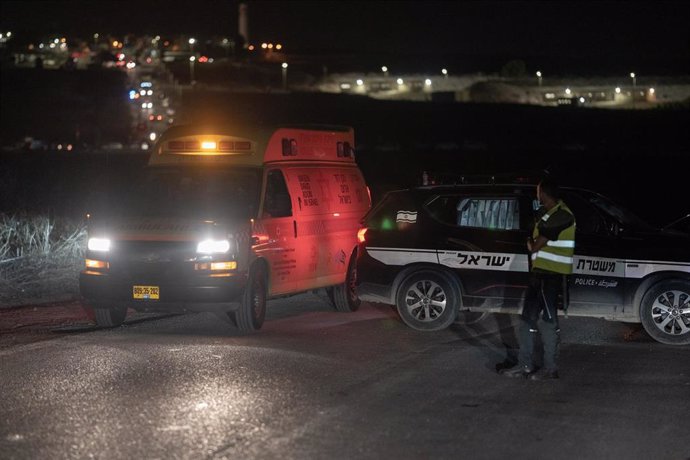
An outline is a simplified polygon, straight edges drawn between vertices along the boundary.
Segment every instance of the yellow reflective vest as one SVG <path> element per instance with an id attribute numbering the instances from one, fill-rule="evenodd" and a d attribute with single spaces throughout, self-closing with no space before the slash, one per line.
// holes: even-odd
<path id="1" fill-rule="evenodd" d="M 561 274 L 571 274 L 573 270 L 573 259 L 575 244 L 575 237 L 576 225 L 574 217 L 571 225 L 560 232 L 556 240 L 549 240 L 546 245 L 537 252 L 532 253 L 532 270 L 536 269 Z M 559 210 L 563 210 L 572 216 L 573 214 L 564 202 L 559 200 L 556 205 L 552 209 L 542 216 L 540 220 L 536 222 L 533 232 L 533 239 L 535 240 L 540 236 L 539 227 L 540 222 L 545 223 L 542 225 L 548 225 L 549 218 Z"/>

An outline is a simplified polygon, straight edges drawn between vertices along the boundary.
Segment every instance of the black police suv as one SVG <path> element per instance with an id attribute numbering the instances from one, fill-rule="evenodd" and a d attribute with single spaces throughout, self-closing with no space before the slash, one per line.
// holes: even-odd
<path id="1" fill-rule="evenodd" d="M 474 184 L 470 185 L 430 186 L 391 192 L 364 217 L 364 228 L 360 229 L 357 271 L 357 294 L 364 300 L 395 305 L 402 320 L 410 327 L 424 331 L 440 330 L 452 324 L 460 311 L 517 313 L 521 310 L 528 284 L 529 268 L 526 240 L 531 234 L 538 206 L 535 185 L 517 184 Z M 627 322 L 641 322 L 648 333 L 659 342 L 677 345 L 690 344 L 690 234 L 656 229 L 600 194 L 583 189 L 562 188 L 563 199 L 575 215 L 577 224 L 573 274 L 568 277 L 568 288 L 564 293 L 570 315 L 594 317 Z"/>

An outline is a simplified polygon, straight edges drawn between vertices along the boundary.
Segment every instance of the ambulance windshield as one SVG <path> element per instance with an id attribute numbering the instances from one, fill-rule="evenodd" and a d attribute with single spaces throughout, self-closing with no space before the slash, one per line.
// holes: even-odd
<path id="1" fill-rule="evenodd" d="M 142 216 L 181 217 L 212 219 L 227 217 L 249 218 L 255 215 L 258 205 L 260 175 L 258 170 L 247 168 L 224 169 L 220 168 L 155 168 L 148 171 L 141 188 L 138 188 L 135 199 L 127 205 L 126 214 Z"/>

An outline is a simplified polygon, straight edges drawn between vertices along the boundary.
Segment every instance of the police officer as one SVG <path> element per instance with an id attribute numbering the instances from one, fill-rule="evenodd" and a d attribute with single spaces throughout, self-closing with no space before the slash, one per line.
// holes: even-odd
<path id="1" fill-rule="evenodd" d="M 510 377 L 526 377 L 534 380 L 559 379 L 557 361 L 559 352 L 560 334 L 557 313 L 557 299 L 564 286 L 564 278 L 572 272 L 576 224 L 574 215 L 560 197 L 558 185 L 549 179 L 541 180 L 537 188 L 537 198 L 543 204 L 542 211 L 535 225 L 532 237 L 528 239 L 527 246 L 531 259 L 531 279 L 520 321 L 518 364 L 511 368 L 500 370 L 501 374 Z M 533 361 L 534 336 L 539 332 L 544 346 L 543 367 L 535 372 Z"/>

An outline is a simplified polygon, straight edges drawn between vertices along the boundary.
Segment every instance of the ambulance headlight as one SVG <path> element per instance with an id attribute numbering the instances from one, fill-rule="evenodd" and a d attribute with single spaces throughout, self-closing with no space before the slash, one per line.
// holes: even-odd
<path id="1" fill-rule="evenodd" d="M 111 244 L 111 240 L 106 238 L 89 238 L 87 245 L 88 249 L 91 251 L 109 252 Z"/>
<path id="2" fill-rule="evenodd" d="M 208 239 L 203 241 L 202 241 L 197 244 L 197 253 L 204 254 L 219 254 L 228 252 L 230 249 L 230 242 L 226 239 L 220 240 Z"/>

